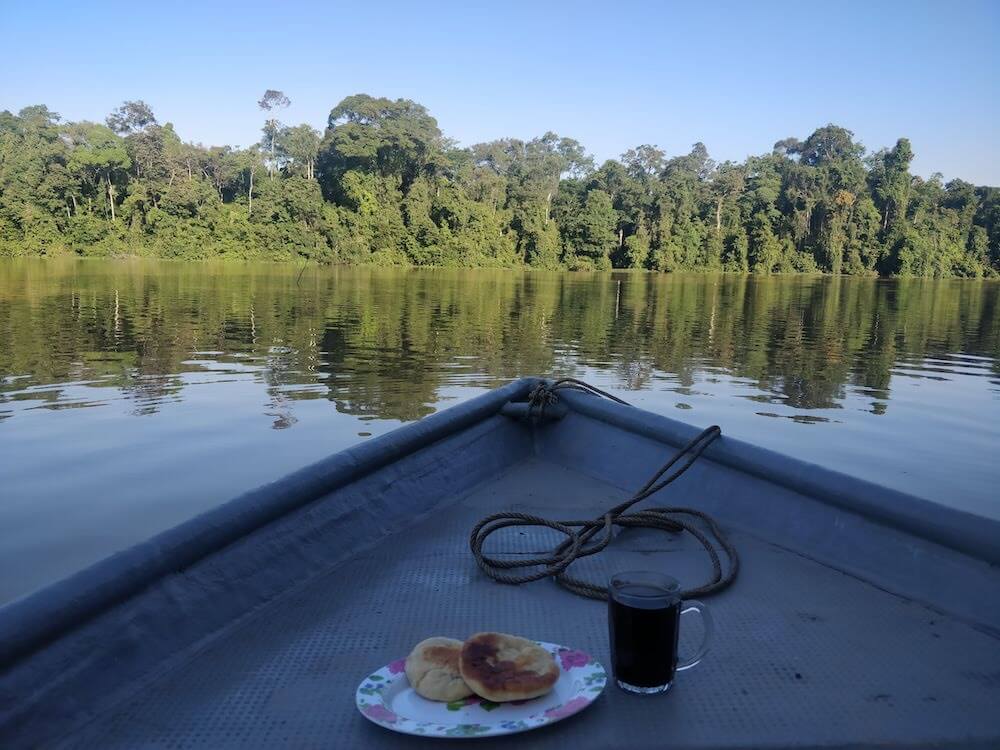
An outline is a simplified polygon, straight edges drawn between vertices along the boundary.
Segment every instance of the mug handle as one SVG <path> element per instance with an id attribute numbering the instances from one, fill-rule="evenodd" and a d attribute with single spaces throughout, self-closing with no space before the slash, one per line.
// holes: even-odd
<path id="1" fill-rule="evenodd" d="M 681 671 L 686 670 L 698 664 L 703 658 L 707 652 L 714 632 L 714 623 L 709 611 L 703 603 L 691 600 L 682 603 L 681 616 L 693 612 L 698 612 L 703 621 L 704 629 L 704 634 L 702 642 L 695 654 L 676 666 L 676 671 Z"/>

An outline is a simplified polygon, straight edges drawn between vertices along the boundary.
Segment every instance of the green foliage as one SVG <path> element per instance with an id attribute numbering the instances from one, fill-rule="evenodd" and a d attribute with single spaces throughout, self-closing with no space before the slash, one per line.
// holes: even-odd
<path id="1" fill-rule="evenodd" d="M 148 104 L 141 100 L 127 101 L 106 118 L 106 125 L 116 133 L 123 136 L 141 131 L 152 125 L 156 125 L 156 118 Z"/>
<path id="2" fill-rule="evenodd" d="M 343 173 L 351 169 L 395 178 L 401 187 L 407 187 L 422 173 L 432 173 L 442 161 L 443 137 L 434 119 L 423 106 L 409 100 L 392 100 L 360 94 L 345 98 L 329 115 L 327 132 L 320 150 L 320 177 L 329 195 L 337 196 L 336 182 Z"/>
<path id="3" fill-rule="evenodd" d="M 282 128 L 277 134 L 276 140 L 278 158 L 288 174 L 299 174 L 309 179 L 315 178 L 315 166 L 319 151 L 321 140 L 321 136 L 319 132 L 307 124 Z"/>
<path id="4" fill-rule="evenodd" d="M 645 268 L 649 257 L 650 249 L 650 236 L 643 223 L 640 223 L 636 232 L 626 238 L 624 244 L 623 263 L 624 267 L 635 269 L 640 269 Z"/>
<path id="5" fill-rule="evenodd" d="M 774 232 L 770 221 L 766 215 L 761 212 L 753 216 L 749 242 L 749 261 L 751 268 L 754 272 L 767 274 L 779 269 L 782 263 L 784 252 L 781 242 Z"/>
<path id="6" fill-rule="evenodd" d="M 611 197 L 600 188 L 586 192 L 582 208 L 570 218 L 571 222 L 566 228 L 563 239 L 566 261 L 570 268 L 606 270 L 611 268 L 610 256 L 617 243 L 616 227 L 618 222 L 618 215 L 612 205 Z"/>
<path id="7" fill-rule="evenodd" d="M 356 94 L 332 108 L 323 135 L 307 124 L 286 127 L 275 116 L 291 102 L 281 91 L 268 89 L 258 104 L 267 114 L 261 143 L 245 150 L 184 143 L 170 123 L 161 124 L 145 101 L 127 101 L 107 117 L 107 125 L 85 122 L 68 123 L 42 105 L 0 114 L 0 255 L 147 255 L 176 258 L 303 259 L 342 264 L 533 267 L 584 269 L 725 270 L 733 272 L 927 276 L 995 276 L 1000 274 L 1000 190 L 957 181 L 922 180 L 908 172 L 914 153 L 907 138 L 868 156 L 849 130 L 830 124 L 804 138 L 783 138 L 766 154 L 716 165 L 701 142 L 674 158 L 645 143 L 597 167 L 578 142 L 550 132 L 528 141 L 504 139 L 460 149 L 442 135 L 436 121 L 420 103 Z"/>
<path id="8" fill-rule="evenodd" d="M 727 271 L 741 273 L 749 272 L 749 239 L 745 229 L 741 226 L 727 236 L 724 243 L 724 253 L 723 268 Z"/>

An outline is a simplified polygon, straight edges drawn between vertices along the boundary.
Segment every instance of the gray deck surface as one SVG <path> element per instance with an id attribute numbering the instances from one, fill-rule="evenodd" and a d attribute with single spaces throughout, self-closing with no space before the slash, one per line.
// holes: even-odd
<path id="1" fill-rule="evenodd" d="M 354 691 L 365 674 L 407 653 L 415 642 L 433 634 L 462 638 L 476 630 L 495 629 L 589 650 L 610 669 L 605 605 L 571 595 L 548 580 L 513 588 L 494 583 L 479 573 L 468 550 L 468 533 L 479 517 L 508 507 L 558 518 L 590 518 L 626 493 L 568 470 L 533 458 L 518 464 L 416 525 L 284 596 L 180 664 L 116 710 L 77 732 L 63 746 L 87 748 L 358 747 L 419 747 L 448 741 L 400 736 L 367 722 L 354 708 Z M 865 746 L 891 742 L 907 747 L 943 744 L 991 746 L 1000 735 L 1000 640 L 918 604 L 884 592 L 860 580 L 747 535 L 732 534 L 745 564 L 733 588 L 706 601 L 715 615 L 716 641 L 704 663 L 679 675 L 671 694 L 652 697 L 627 696 L 610 683 L 601 698 L 583 713 L 544 729 L 513 737 L 474 740 L 475 747 L 696 747 Z M 623 532 L 604 554 L 578 563 L 572 570 L 599 580 L 614 570 L 655 567 L 670 572 L 690 586 L 709 576 L 708 559 L 694 551 L 691 540 L 643 530 Z M 550 548 L 554 533 L 510 530 L 490 540 L 525 553 Z M 701 634 L 693 629 L 681 642 L 696 640 Z"/>

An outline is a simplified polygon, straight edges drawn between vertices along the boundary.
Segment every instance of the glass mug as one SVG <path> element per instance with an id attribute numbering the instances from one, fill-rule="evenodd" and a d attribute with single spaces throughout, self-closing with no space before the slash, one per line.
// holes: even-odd
<path id="1" fill-rule="evenodd" d="M 679 582 L 667 575 L 650 571 L 630 571 L 616 574 L 611 579 L 609 589 L 609 627 L 613 672 L 619 687 L 628 692 L 643 694 L 663 693 L 670 689 L 676 672 L 685 670 L 697 665 L 707 652 L 713 630 L 712 618 L 704 605 L 695 601 L 682 601 Z M 678 664 L 677 648 L 681 615 L 697 611 L 703 619 L 705 632 L 701 645 L 693 656 Z"/>

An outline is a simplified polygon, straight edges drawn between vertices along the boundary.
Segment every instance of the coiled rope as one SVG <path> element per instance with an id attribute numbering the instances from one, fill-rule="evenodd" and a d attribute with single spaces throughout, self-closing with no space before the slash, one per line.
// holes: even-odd
<path id="1" fill-rule="evenodd" d="M 712 579 L 700 586 L 682 591 L 682 597 L 705 596 L 719 592 L 731 584 L 740 568 L 737 552 L 710 516 L 696 509 L 676 507 L 656 507 L 630 512 L 625 511 L 678 479 L 722 432 L 717 425 L 704 430 L 672 456 L 633 496 L 594 519 L 557 521 L 521 512 L 504 512 L 486 516 L 471 530 L 470 547 L 478 565 L 489 577 L 501 583 L 517 585 L 551 577 L 573 593 L 595 599 L 607 599 L 607 588 L 569 575 L 566 571 L 574 561 L 603 551 L 611 541 L 614 527 L 658 529 L 670 533 L 689 532 L 709 554 L 713 569 Z M 534 526 L 547 527 L 567 536 L 550 554 L 528 559 L 500 559 L 483 553 L 486 538 L 505 527 Z M 550 383 L 541 383 L 529 394 L 529 415 L 539 420 L 547 407 L 558 400 L 557 390 L 570 388 L 587 392 L 624 404 L 628 403 L 578 379 L 566 378 Z M 541 568 L 533 572 L 521 573 L 507 572 L 520 568 Z M 727 566 L 723 568 L 720 551 L 726 556 Z M 698 520 L 707 528 L 703 531 L 697 524 Z"/>

